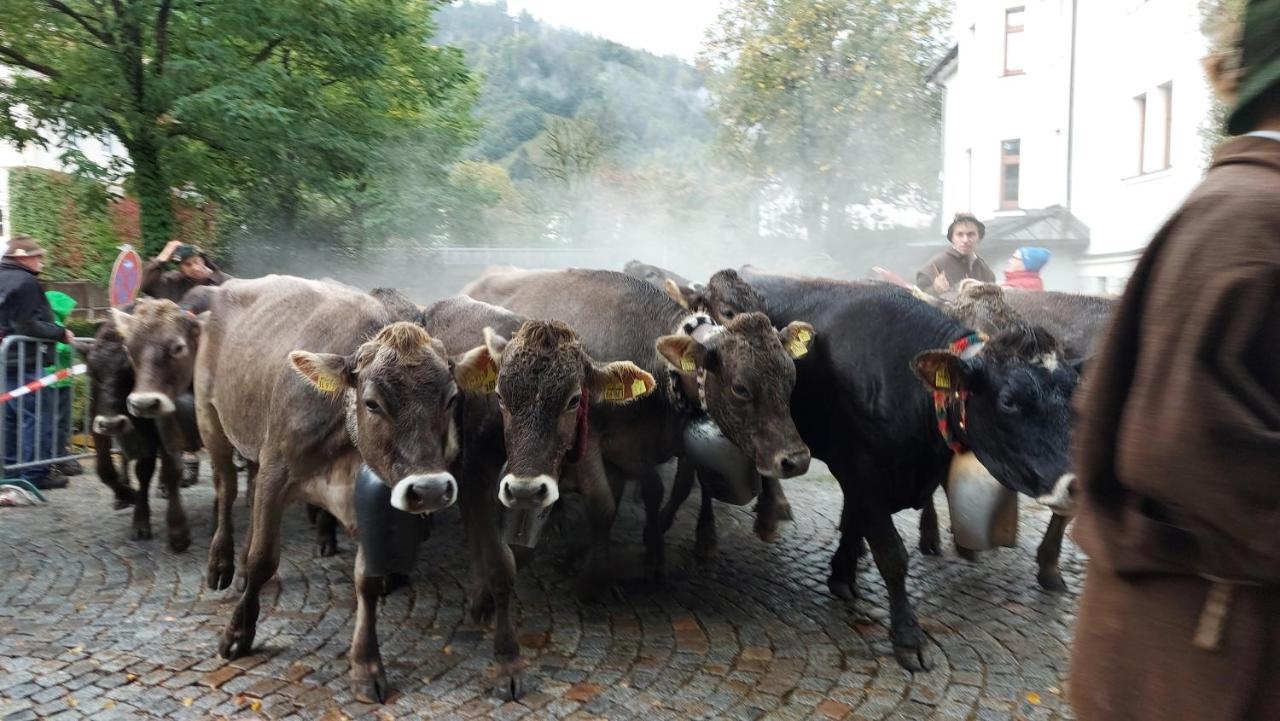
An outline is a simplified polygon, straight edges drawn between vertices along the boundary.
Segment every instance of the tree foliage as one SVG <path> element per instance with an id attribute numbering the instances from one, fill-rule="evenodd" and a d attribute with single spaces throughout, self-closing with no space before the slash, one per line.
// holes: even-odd
<path id="1" fill-rule="evenodd" d="M 427 161 L 425 173 L 441 184 L 449 164 L 474 131 L 469 112 L 476 89 L 458 51 L 428 45 L 435 2 L 406 0 L 119 0 L 0 0 L 0 61 L 20 71 L 0 81 L 0 133 L 20 143 L 91 136 L 113 136 L 127 152 L 130 187 L 140 200 L 144 246 L 153 253 L 174 234 L 171 188 L 188 184 L 238 211 L 241 219 L 277 218 L 287 231 L 307 210 L 322 206 L 357 222 L 404 199 L 389 180 L 412 160 Z"/>
<path id="2" fill-rule="evenodd" d="M 938 38 L 945 19 L 944 4 L 935 0 L 735 0 L 722 13 L 699 60 L 711 69 L 722 156 L 755 181 L 756 189 L 796 198 L 809 241 L 831 247 L 851 224 L 850 207 L 875 201 L 903 207 L 926 207 L 938 194 L 940 93 L 925 76 L 943 52 Z"/>

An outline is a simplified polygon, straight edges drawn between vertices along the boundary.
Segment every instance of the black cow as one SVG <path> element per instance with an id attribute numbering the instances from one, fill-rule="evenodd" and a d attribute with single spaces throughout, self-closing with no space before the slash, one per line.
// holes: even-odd
<path id="1" fill-rule="evenodd" d="M 1033 497 L 1052 496 L 1067 475 L 1071 412 L 1068 401 L 1079 379 L 1074 368 L 1067 363 L 1055 338 L 1042 329 L 1021 324 L 962 351 L 962 343 L 973 331 L 900 288 L 886 285 L 775 275 L 744 268 L 741 278 L 762 298 L 773 323 L 780 325 L 802 317 L 814 324 L 817 341 L 806 363 L 797 363 L 798 378 L 791 406 L 799 430 L 815 456 L 824 460 L 841 485 L 845 497 L 839 546 L 832 560 L 828 586 L 836 596 L 852 600 L 861 539 L 867 540 L 890 595 L 891 638 L 898 661 L 909 670 L 926 669 L 925 642 L 905 589 L 908 554 L 891 520 L 893 512 L 929 503 L 952 458 L 952 450 L 940 432 L 935 412 L 935 393 L 940 394 L 955 442 L 970 449 L 1002 484 Z M 724 298 L 710 303 L 719 315 L 742 310 Z"/>

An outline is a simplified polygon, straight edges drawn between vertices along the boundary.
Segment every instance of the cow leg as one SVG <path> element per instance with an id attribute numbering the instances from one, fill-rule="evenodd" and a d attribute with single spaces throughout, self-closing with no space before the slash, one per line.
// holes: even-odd
<path id="1" fill-rule="evenodd" d="M 847 601 L 853 601 L 857 595 L 856 581 L 858 561 L 864 551 L 862 530 L 854 512 L 855 506 L 846 496 L 843 504 L 840 525 L 840 536 L 836 552 L 832 555 L 831 573 L 828 579 L 828 588 L 833 595 Z"/>
<path id="2" fill-rule="evenodd" d="M 376 630 L 377 602 L 383 587 L 383 577 L 367 576 L 363 549 L 358 546 L 355 563 L 356 609 L 356 619 L 350 653 L 351 679 L 354 694 L 358 700 L 369 703 L 385 703 L 389 693 L 385 670 L 381 659 Z M 332 518 L 327 512 L 322 513 Z"/>
<path id="3" fill-rule="evenodd" d="M 339 551 L 337 533 L 337 519 L 327 511 L 320 509 L 316 515 L 316 523 L 317 543 L 316 554 L 320 557 L 329 557 L 337 555 Z"/>
<path id="4" fill-rule="evenodd" d="M 645 576 L 648 580 L 657 581 L 664 577 L 665 555 L 664 532 L 662 513 L 664 490 L 661 478 L 655 468 L 638 478 L 645 511 L 645 524 L 643 534 L 645 549 Z"/>
<path id="5" fill-rule="evenodd" d="M 883 579 L 889 596 L 891 625 L 890 634 L 896 659 L 905 669 L 912 672 L 928 670 L 929 666 L 925 647 L 925 636 L 919 625 L 906 590 L 906 580 L 908 565 L 908 554 L 889 513 L 878 513 L 870 509 L 863 509 L 860 514 L 873 557 Z"/>
<path id="6" fill-rule="evenodd" d="M 134 507 L 133 522 L 134 539 L 147 540 L 153 537 L 150 522 L 149 495 L 150 483 L 156 467 L 156 457 L 154 449 L 148 449 L 135 463 L 135 473 L 139 486 Z"/>
<path id="7" fill-rule="evenodd" d="M 774 543 L 777 538 L 777 530 L 778 522 L 783 519 L 783 513 L 788 521 L 791 517 L 790 507 L 778 479 L 761 476 L 762 483 L 761 490 L 756 506 L 756 517 L 754 528 L 756 535 L 763 541 L 767 543 Z"/>
<path id="8" fill-rule="evenodd" d="M 198 415 L 201 437 L 205 441 L 212 467 L 215 492 L 216 521 L 208 552 L 206 581 L 209 588 L 217 590 L 225 589 L 230 586 L 236 571 L 234 540 L 234 526 L 232 510 L 238 491 L 238 481 L 231 444 L 224 434 L 216 412 L 210 408 L 202 407 Z"/>
<path id="9" fill-rule="evenodd" d="M 716 524 L 711 494 L 707 489 L 706 484 L 701 484 L 700 489 L 700 505 L 695 534 L 694 557 L 700 561 L 706 561 L 711 559 L 715 554 L 718 545 Z"/>
<path id="10" fill-rule="evenodd" d="M 245 572 L 246 587 L 220 642 L 219 651 L 224 658 L 238 658 L 251 652 L 256 631 L 256 624 L 260 610 L 259 597 L 262 588 L 276 572 L 280 557 L 280 526 L 287 497 L 289 470 L 282 459 L 277 458 L 264 463 L 252 507 L 250 525 L 253 532 L 250 541 Z"/>
<path id="11" fill-rule="evenodd" d="M 166 520 L 169 546 L 175 552 L 183 552 L 190 546 L 191 536 L 185 512 L 181 501 L 180 488 L 183 472 L 182 456 L 180 452 L 170 453 L 165 451 L 160 458 L 160 474 L 163 487 L 168 490 Z"/>
<path id="12" fill-rule="evenodd" d="M 614 589 L 610 542 L 611 531 L 616 515 L 616 500 L 605 471 L 598 446 L 588 452 L 576 469 L 585 502 L 590 541 L 586 564 L 579 580 L 579 596 L 588 600 L 598 598 L 600 593 L 609 589 Z"/>
<path id="13" fill-rule="evenodd" d="M 135 504 L 136 500 L 136 492 L 128 485 L 128 458 L 124 459 L 122 465 L 122 473 L 118 473 L 112 454 L 112 437 L 103 435 L 94 434 L 95 462 L 97 474 L 104 485 L 111 489 L 115 497 L 114 509 L 119 510 Z"/>
<path id="14" fill-rule="evenodd" d="M 1036 558 L 1038 565 L 1038 573 L 1037 580 L 1043 589 L 1053 592 L 1065 592 L 1067 587 L 1062 577 L 1059 565 L 1059 561 L 1064 532 L 1069 519 L 1063 515 L 1054 514 L 1051 518 L 1042 541 L 1037 550 Z"/>
<path id="15" fill-rule="evenodd" d="M 253 534 L 253 527 L 250 523 L 245 530 L 245 535 L 241 548 L 239 565 L 234 568 L 234 587 L 237 592 L 243 592 L 247 585 L 243 570 L 247 568 L 247 556 Z M 249 461 L 245 461 L 247 471 L 246 498 L 248 507 L 252 509 L 254 501 L 255 482 L 258 471 L 258 463 Z M 238 479 L 233 477 L 232 486 L 238 486 Z M 322 509 L 317 508 L 317 514 L 326 512 Z M 239 454 L 233 453 L 233 461 Z M 234 502 L 235 498 L 233 494 L 231 501 Z M 234 536 L 231 541 L 234 547 Z"/>
<path id="16" fill-rule="evenodd" d="M 929 497 L 921 510 L 919 521 L 919 550 L 923 555 L 941 556 L 941 547 L 938 517 L 933 497 Z"/>

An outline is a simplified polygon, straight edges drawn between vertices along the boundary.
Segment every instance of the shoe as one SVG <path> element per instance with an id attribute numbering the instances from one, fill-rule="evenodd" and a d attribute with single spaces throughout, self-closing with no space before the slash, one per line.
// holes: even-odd
<path id="1" fill-rule="evenodd" d="M 65 476 L 77 476 L 84 473 L 84 468 L 78 460 L 72 459 L 53 464 L 53 468 Z"/>
<path id="2" fill-rule="evenodd" d="M 66 477 L 59 473 L 52 473 L 45 477 L 30 479 L 25 479 L 38 490 L 52 490 L 65 488 L 70 484 Z"/>

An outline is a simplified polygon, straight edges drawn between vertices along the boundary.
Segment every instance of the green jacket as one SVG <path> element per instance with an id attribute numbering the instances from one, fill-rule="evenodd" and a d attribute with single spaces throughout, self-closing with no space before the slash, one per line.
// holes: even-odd
<path id="1" fill-rule="evenodd" d="M 56 322 L 65 327 L 68 317 L 78 304 L 74 298 L 60 291 L 46 291 L 45 295 L 53 312 Z M 46 375 L 72 366 L 75 361 L 75 352 L 73 347 L 64 343 L 56 343 L 56 359 L 54 364 L 46 367 L 44 371 Z M 55 384 L 54 387 L 70 387 L 73 379 L 67 378 Z"/>

